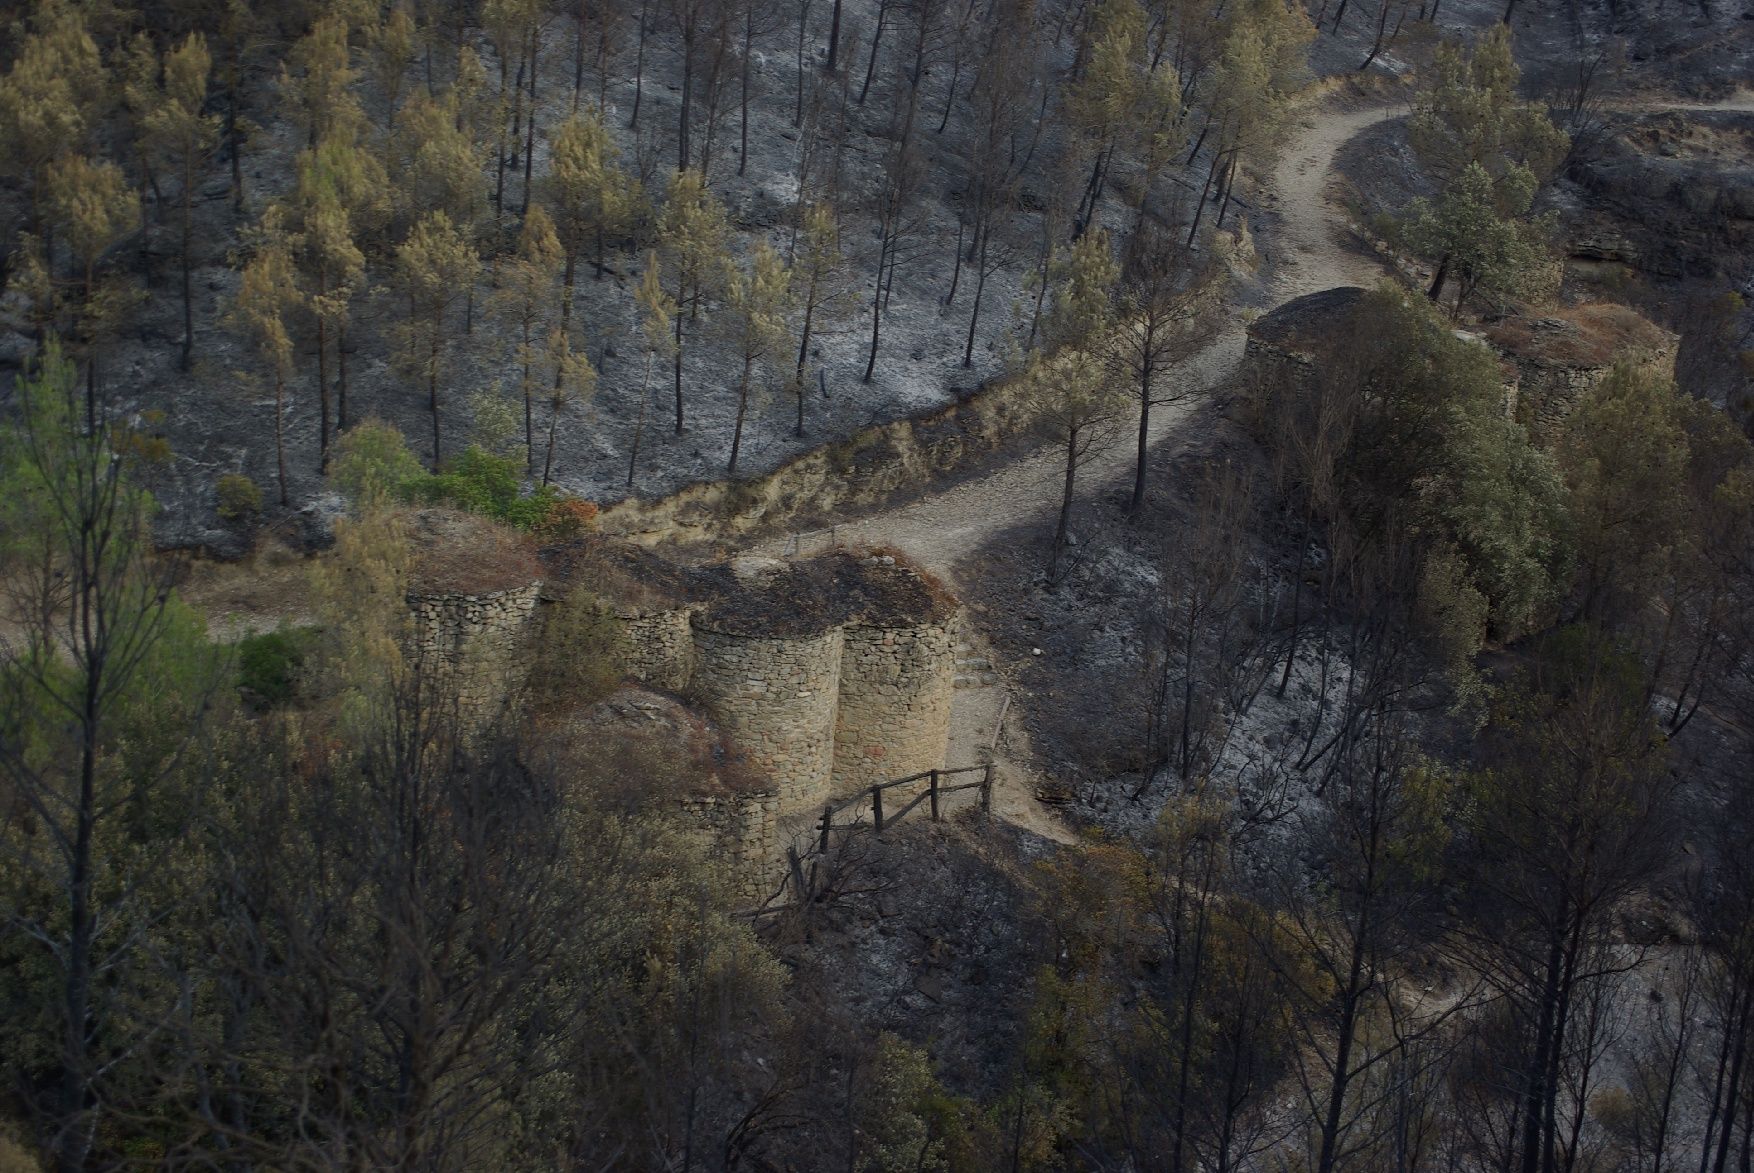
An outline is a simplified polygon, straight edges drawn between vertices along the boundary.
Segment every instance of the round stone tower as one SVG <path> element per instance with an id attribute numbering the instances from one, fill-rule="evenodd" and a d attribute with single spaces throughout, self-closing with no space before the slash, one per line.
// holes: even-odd
<path id="1" fill-rule="evenodd" d="M 847 569 L 866 588 L 863 608 L 844 628 L 832 788 L 836 797 L 867 786 L 943 767 L 949 734 L 959 620 L 954 601 L 894 555 L 874 554 Z"/>
<path id="2" fill-rule="evenodd" d="M 741 627 L 725 613 L 709 611 L 696 615 L 693 627 L 695 658 L 693 692 L 757 769 L 767 772 L 777 792 L 779 813 L 785 814 L 817 806 L 829 797 L 835 754 L 835 722 L 843 634 L 838 626 L 808 627 L 782 633 L 759 634 Z"/>
<path id="3" fill-rule="evenodd" d="M 456 689 L 463 711 L 480 713 L 501 704 L 522 678 L 522 642 L 541 590 L 540 567 L 526 542 L 482 517 L 442 510 L 424 510 L 412 515 L 411 535 L 416 557 L 407 599 L 413 618 L 410 654 L 422 667 Z"/>

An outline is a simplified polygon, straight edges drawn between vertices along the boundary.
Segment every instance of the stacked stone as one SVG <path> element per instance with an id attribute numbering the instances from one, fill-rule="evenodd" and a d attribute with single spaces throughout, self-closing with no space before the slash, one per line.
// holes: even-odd
<path id="1" fill-rule="evenodd" d="M 1336 328 L 1352 314 L 1367 291 L 1357 287 L 1338 287 L 1298 297 L 1261 316 L 1248 327 L 1242 368 L 1257 387 L 1308 390 L 1316 374 L 1316 360 Z"/>
<path id="2" fill-rule="evenodd" d="M 784 871 L 779 849 L 777 826 L 778 794 L 773 790 L 763 790 L 729 795 L 706 794 L 690 796 L 679 800 L 684 815 L 722 856 L 731 887 L 731 895 L 744 906 L 755 906 L 768 898 L 778 886 Z"/>
<path id="3" fill-rule="evenodd" d="M 617 613 L 622 635 L 620 656 L 624 673 L 634 679 L 658 688 L 679 692 L 686 690 L 693 675 L 694 642 L 691 626 L 691 608 L 681 607 L 675 609 Z"/>
<path id="4" fill-rule="evenodd" d="M 712 629 L 696 614 L 693 631 L 696 660 L 692 690 L 756 767 L 767 773 L 778 791 L 780 814 L 812 808 L 827 800 L 830 793 L 835 753 L 835 725 L 843 631 L 838 627 L 795 637 L 754 636 Z"/>
<path id="5" fill-rule="evenodd" d="M 1608 377 L 1616 363 L 1625 362 L 1666 379 L 1674 378 L 1678 338 L 1623 306 L 1585 306 L 1566 311 L 1569 316 L 1556 315 L 1532 319 L 1509 319 L 1487 335 L 1514 364 L 1516 385 L 1515 417 L 1538 442 L 1551 443 L 1578 402 Z"/>
<path id="6" fill-rule="evenodd" d="M 832 786 L 835 797 L 882 782 L 943 767 L 949 734 L 958 623 L 955 616 L 908 626 L 850 625 L 844 629 Z"/>
<path id="7" fill-rule="evenodd" d="M 407 601 L 414 618 L 414 653 L 426 664 L 455 681 L 460 702 L 465 711 L 480 711 L 501 701 L 512 686 L 521 667 L 519 659 L 523 634 L 539 598 L 539 581 L 515 587 L 482 593 L 428 592 L 411 593 Z"/>

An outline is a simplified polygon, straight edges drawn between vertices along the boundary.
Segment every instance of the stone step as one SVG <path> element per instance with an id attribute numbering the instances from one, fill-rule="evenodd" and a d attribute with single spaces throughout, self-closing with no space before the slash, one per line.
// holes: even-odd
<path id="1" fill-rule="evenodd" d="M 989 687 L 999 683 L 999 677 L 997 673 L 992 671 L 984 671 L 964 674 L 960 673 L 953 677 L 953 686 L 958 689 L 967 689 Z"/>
<path id="2" fill-rule="evenodd" d="M 967 657 L 956 660 L 956 666 L 959 671 L 983 672 L 992 670 L 992 665 L 989 659 L 984 657 Z"/>

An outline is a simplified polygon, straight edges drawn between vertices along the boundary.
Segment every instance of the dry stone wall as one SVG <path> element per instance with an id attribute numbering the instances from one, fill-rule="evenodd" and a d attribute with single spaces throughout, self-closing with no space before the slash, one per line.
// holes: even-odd
<path id="1" fill-rule="evenodd" d="M 435 666 L 438 672 L 455 679 L 463 711 L 478 712 L 499 705 L 522 674 L 523 637 L 540 595 L 539 581 L 507 589 L 471 594 L 452 592 L 418 592 L 409 594 L 408 603 L 413 616 L 413 652 L 423 663 Z"/>
<path id="2" fill-rule="evenodd" d="M 684 819 L 699 832 L 715 852 L 719 852 L 735 899 L 745 906 L 754 907 L 771 896 L 783 871 L 777 827 L 779 796 L 776 790 L 721 795 L 707 794 L 685 797 L 680 803 Z"/>
<path id="3" fill-rule="evenodd" d="M 958 623 L 955 615 L 947 620 L 903 627 L 851 624 L 844 629 L 832 783 L 834 797 L 878 783 L 942 767 L 949 735 Z"/>
<path id="4" fill-rule="evenodd" d="M 694 647 L 690 607 L 679 608 L 646 612 L 617 613 L 616 617 L 621 629 L 621 657 L 623 673 L 654 687 L 680 693 L 687 688 L 693 675 Z"/>
<path id="5" fill-rule="evenodd" d="M 696 658 L 692 691 L 757 767 L 768 773 L 778 792 L 780 814 L 818 806 L 830 795 L 835 752 L 835 724 L 843 635 L 839 626 L 818 634 L 798 637 L 760 637 L 710 629 L 697 615 L 692 632 Z"/>

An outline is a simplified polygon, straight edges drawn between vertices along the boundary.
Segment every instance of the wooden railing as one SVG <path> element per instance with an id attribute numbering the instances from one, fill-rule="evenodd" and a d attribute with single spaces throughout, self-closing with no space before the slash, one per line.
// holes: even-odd
<path id="1" fill-rule="evenodd" d="M 820 552 L 834 549 L 839 545 L 838 526 L 831 526 L 823 529 L 807 531 L 795 531 L 790 534 L 782 551 L 782 557 L 803 557 L 805 544 L 812 539 L 821 539 Z"/>
<path id="2" fill-rule="evenodd" d="M 827 852 L 831 832 L 869 826 L 878 833 L 900 821 L 923 803 L 930 803 L 930 818 L 935 822 L 941 819 L 941 800 L 946 795 L 972 789 L 980 789 L 980 808 L 983 814 L 990 813 L 994 765 L 988 763 L 948 770 L 931 770 L 872 786 L 839 803 L 825 806 L 819 825 L 818 851 Z M 922 783 L 926 784 L 924 789 L 886 816 L 884 806 L 886 793 L 901 787 Z M 834 817 L 854 807 L 863 808 L 868 803 L 873 817 L 870 824 L 857 820 L 836 825 Z M 946 785 L 944 779 L 979 773 L 977 780 Z"/>
<path id="3" fill-rule="evenodd" d="M 896 824 L 925 803 L 933 822 L 942 820 L 945 796 L 978 788 L 981 815 L 990 816 L 994 766 L 990 763 L 947 770 L 931 770 L 872 786 L 838 803 L 826 805 L 818 823 L 817 834 L 801 854 L 796 843 L 786 846 L 787 873 L 771 896 L 748 915 L 758 918 L 811 904 L 833 883 L 822 878 L 835 871 L 831 835 L 867 830 L 878 833 Z M 890 798 L 892 813 L 885 812 L 885 795 L 902 787 L 923 783 L 924 788 L 896 808 Z M 859 807 L 861 816 L 837 823 L 836 817 Z M 946 779 L 970 776 L 980 775 L 972 781 L 946 783 Z M 867 803 L 871 812 L 870 822 L 861 817 Z"/>

